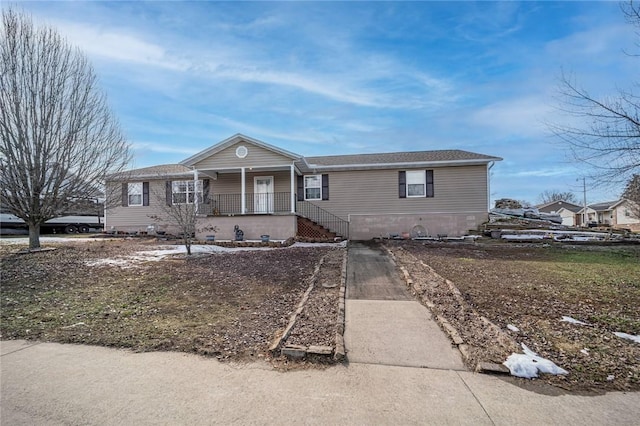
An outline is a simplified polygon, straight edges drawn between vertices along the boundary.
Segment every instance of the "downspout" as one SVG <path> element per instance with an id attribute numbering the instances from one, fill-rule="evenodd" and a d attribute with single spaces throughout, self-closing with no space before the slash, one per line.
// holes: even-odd
<path id="1" fill-rule="evenodd" d="M 291 214 L 295 214 L 296 209 L 295 208 L 295 199 L 296 201 L 295 192 L 295 183 L 294 185 L 295 177 L 295 162 L 291 164 L 290 175 L 290 192 Z"/>
<path id="2" fill-rule="evenodd" d="M 489 166 L 487 169 L 487 201 L 488 211 L 492 210 L 491 209 L 491 205 L 490 196 L 491 192 L 490 187 L 490 172 L 492 168 L 495 164 L 495 161 L 491 161 Z"/>

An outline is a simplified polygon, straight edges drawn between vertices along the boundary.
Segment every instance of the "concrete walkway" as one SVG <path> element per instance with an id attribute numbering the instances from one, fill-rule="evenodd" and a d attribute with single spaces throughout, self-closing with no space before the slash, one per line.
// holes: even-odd
<path id="1" fill-rule="evenodd" d="M 352 242 L 348 247 L 347 283 L 345 309 L 345 344 L 348 362 L 399 366 L 420 367 L 439 369 L 465 370 L 460 354 L 436 323 L 427 309 L 411 297 L 387 253 L 376 247 Z"/>
<path id="2" fill-rule="evenodd" d="M 387 424 L 532 425 L 636 425 L 640 414 L 640 393 L 609 393 L 601 396 L 545 395 L 528 391 L 496 377 L 460 371 L 361 364 L 340 365 L 323 370 L 314 369 L 280 373 L 261 363 L 238 365 L 223 364 L 213 359 L 178 353 L 157 352 L 137 354 L 126 351 L 99 347 L 18 341 L 2 341 L 0 345 L 0 425 L 166 425 L 265 424 L 291 425 L 310 424 L 379 425 Z"/>

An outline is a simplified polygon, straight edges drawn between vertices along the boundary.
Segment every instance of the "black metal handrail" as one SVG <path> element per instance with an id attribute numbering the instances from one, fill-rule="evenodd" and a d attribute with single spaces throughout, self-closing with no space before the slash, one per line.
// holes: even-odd
<path id="1" fill-rule="evenodd" d="M 273 193 L 258 194 L 250 193 L 245 194 L 245 210 L 244 214 L 260 214 L 287 213 L 291 212 L 291 192 L 275 192 Z M 198 207 L 199 214 L 208 215 L 230 215 L 243 214 L 242 209 L 242 194 L 235 193 L 233 194 L 213 194 L 208 197 Z"/>
<path id="2" fill-rule="evenodd" d="M 331 213 L 308 201 L 297 201 L 296 206 L 296 210 L 297 214 L 311 220 L 316 223 L 344 238 L 349 238 L 349 222 Z"/>
<path id="3" fill-rule="evenodd" d="M 226 215 L 259 214 L 291 213 L 291 192 L 275 192 L 274 193 L 260 194 L 249 193 L 245 194 L 245 213 L 242 212 L 242 194 L 237 193 L 229 194 L 211 194 L 198 205 L 198 213 L 202 215 Z M 295 206 L 295 212 L 300 216 L 307 218 L 344 238 L 348 238 L 349 232 L 349 222 L 327 211 L 308 201 L 296 201 Z"/>

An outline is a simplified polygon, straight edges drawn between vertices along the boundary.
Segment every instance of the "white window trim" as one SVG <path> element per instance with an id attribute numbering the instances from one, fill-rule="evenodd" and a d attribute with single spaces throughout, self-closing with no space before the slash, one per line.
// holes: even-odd
<path id="1" fill-rule="evenodd" d="M 129 182 L 127 189 L 127 206 L 132 207 L 139 206 L 143 206 L 144 200 L 144 186 L 143 182 Z M 140 203 L 131 203 L 131 195 L 140 195 Z M 133 189 L 138 189 L 134 186 L 139 186 L 139 193 L 132 190 Z"/>
<path id="2" fill-rule="evenodd" d="M 189 183 L 194 183 L 194 180 L 176 180 L 171 182 L 172 190 L 171 197 L 171 201 L 173 205 L 193 204 L 197 196 L 198 203 L 203 203 L 203 180 L 199 179 L 197 182 L 196 188 L 192 191 L 189 190 Z M 175 197 L 176 194 L 185 194 L 185 203 L 176 202 Z M 187 183 L 187 187 L 186 191 L 176 191 L 176 187 L 182 183 Z M 189 194 L 193 193 L 197 195 L 194 197 L 194 201 L 189 202 Z"/>
<path id="3" fill-rule="evenodd" d="M 406 171 L 406 198 L 425 198 L 426 194 L 426 172 L 423 170 L 418 171 L 412 170 L 414 171 L 408 170 L 410 171 Z M 414 185 L 422 185 L 423 191 L 422 189 L 422 194 L 418 195 L 410 195 L 409 190 L 409 184 Z M 410 182 L 410 174 L 415 176 L 420 175 L 421 177 L 421 183 Z"/>
<path id="4" fill-rule="evenodd" d="M 318 201 L 322 200 L 322 176 L 321 174 L 318 174 L 314 175 L 304 175 L 303 178 L 304 185 L 303 189 L 304 193 L 304 200 L 307 201 Z M 308 198 L 307 195 L 307 189 L 310 188 L 319 188 L 319 196 L 316 198 Z M 319 185 L 317 186 L 307 186 L 307 177 L 317 177 L 318 179 Z"/>

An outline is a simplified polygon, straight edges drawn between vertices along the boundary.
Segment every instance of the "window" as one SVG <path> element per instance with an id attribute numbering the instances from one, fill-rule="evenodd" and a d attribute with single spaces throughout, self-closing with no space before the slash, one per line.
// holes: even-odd
<path id="1" fill-rule="evenodd" d="M 411 171 L 399 171 L 398 175 L 399 191 L 399 198 L 403 198 L 434 197 L 434 177 L 433 170 L 413 170 Z"/>
<path id="2" fill-rule="evenodd" d="M 314 200 L 320 200 L 325 201 L 329 200 L 329 174 L 317 175 L 297 176 L 297 201 Z"/>
<path id="3" fill-rule="evenodd" d="M 198 180 L 195 186 L 193 180 L 185 180 L 181 181 L 172 181 L 172 204 L 193 204 L 197 193 L 198 201 L 200 204 L 203 199 L 203 180 Z"/>
<path id="4" fill-rule="evenodd" d="M 128 183 L 128 192 L 127 190 L 128 198 L 128 206 L 143 206 L 143 182 L 135 182 L 133 183 Z"/>
<path id="5" fill-rule="evenodd" d="M 407 187 L 407 197 L 424 197 L 426 193 L 425 189 L 426 183 L 426 176 L 424 171 L 406 171 Z"/>
<path id="6" fill-rule="evenodd" d="M 305 200 L 322 200 L 322 182 L 321 175 L 311 175 L 309 176 L 304 176 L 304 188 Z"/>

